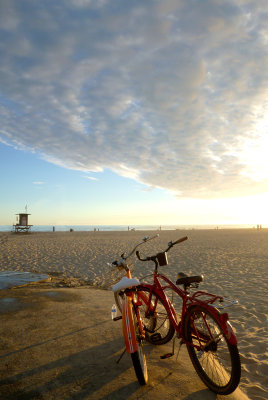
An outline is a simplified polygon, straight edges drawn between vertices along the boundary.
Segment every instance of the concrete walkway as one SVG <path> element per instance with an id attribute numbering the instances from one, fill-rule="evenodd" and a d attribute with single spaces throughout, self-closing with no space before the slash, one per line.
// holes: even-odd
<path id="1" fill-rule="evenodd" d="M 171 344 L 158 347 L 147 344 L 145 348 L 148 363 L 149 383 L 143 387 L 138 384 L 129 354 L 125 354 L 119 364 L 115 363 L 124 349 L 121 325 L 120 321 L 116 322 L 111 320 L 111 307 L 114 301 L 112 292 L 88 288 L 72 288 L 59 289 L 48 285 L 0 290 L 0 333 L 1 337 L 0 348 L 0 396 L 1 400 L 32 399 L 48 400 L 91 399 L 154 399 L 158 400 L 179 399 L 187 400 L 248 399 L 238 388 L 231 396 L 217 396 L 206 388 L 195 373 L 184 345 L 176 363 L 175 357 L 161 361 L 160 355 L 171 350 Z"/>

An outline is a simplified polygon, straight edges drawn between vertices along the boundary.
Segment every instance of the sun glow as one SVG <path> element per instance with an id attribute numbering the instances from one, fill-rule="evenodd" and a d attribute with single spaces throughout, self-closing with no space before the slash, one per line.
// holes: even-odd
<path id="1" fill-rule="evenodd" d="M 244 146 L 242 155 L 239 157 L 242 162 L 246 164 L 246 166 L 242 174 L 248 177 L 256 182 L 261 182 L 268 178 L 268 165 L 267 158 L 268 140 L 268 136 L 263 136 L 256 140 L 251 140 L 247 142 Z"/>
<path id="2" fill-rule="evenodd" d="M 246 166 L 242 174 L 248 177 L 256 182 L 261 182 L 268 178 L 268 164 L 267 160 L 268 138 L 268 114 L 262 118 L 256 123 L 254 131 L 257 133 L 254 139 L 247 139 L 242 145 L 241 153 L 238 156 L 239 158 Z"/>
<path id="3" fill-rule="evenodd" d="M 235 199 L 233 205 L 234 209 L 233 218 L 235 218 L 235 213 L 237 218 L 237 222 L 243 224 L 252 224 L 254 227 L 256 224 L 267 225 L 268 223 L 268 215 L 267 211 L 268 197 L 268 193 L 258 195 L 242 197 L 239 199 Z"/>

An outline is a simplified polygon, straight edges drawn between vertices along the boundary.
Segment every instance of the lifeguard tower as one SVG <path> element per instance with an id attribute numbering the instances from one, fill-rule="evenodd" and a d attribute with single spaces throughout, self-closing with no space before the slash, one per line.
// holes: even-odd
<path id="1" fill-rule="evenodd" d="M 28 222 L 28 215 L 32 215 L 30 214 L 26 212 L 27 213 L 22 213 L 16 214 L 17 216 L 17 220 L 18 222 L 14 225 L 13 225 L 15 234 L 16 233 L 29 233 L 30 230 L 33 225 L 29 225 Z"/>

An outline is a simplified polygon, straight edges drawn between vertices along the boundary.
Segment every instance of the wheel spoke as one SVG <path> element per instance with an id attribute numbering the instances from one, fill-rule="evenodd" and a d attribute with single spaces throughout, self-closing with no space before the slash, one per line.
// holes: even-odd
<path id="1" fill-rule="evenodd" d="M 227 346 L 227 351 L 223 348 L 221 349 L 222 340 L 223 335 L 219 330 L 214 321 L 208 315 L 204 313 L 200 313 L 198 318 L 195 319 L 194 322 L 197 331 L 203 332 L 203 336 L 206 336 L 210 338 L 204 347 L 204 350 L 201 357 L 199 352 L 199 360 L 202 367 L 210 379 L 214 381 L 218 384 L 222 386 L 227 384 L 230 379 L 230 375 L 226 373 L 226 369 L 230 369 L 230 366 L 227 365 L 227 359 L 229 365 L 230 363 L 229 351 Z M 223 360 L 222 356 L 224 356 L 226 361 L 223 367 Z M 222 355 L 220 350 L 225 350 L 225 351 Z"/>

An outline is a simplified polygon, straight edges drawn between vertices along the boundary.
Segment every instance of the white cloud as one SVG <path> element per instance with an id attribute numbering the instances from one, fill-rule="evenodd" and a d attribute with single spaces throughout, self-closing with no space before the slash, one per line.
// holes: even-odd
<path id="1" fill-rule="evenodd" d="M 164 2 L 153 1 L 117 2 L 85 0 L 59 3 L 48 0 L 42 3 L 30 1 L 20 8 L 20 1 L 1 2 L 3 42 L 0 48 L 1 76 L 0 141 L 40 153 L 44 159 L 62 166 L 87 171 L 100 171 L 107 168 L 153 187 L 161 187 L 186 197 L 226 197 L 267 191 L 268 172 L 265 152 L 257 151 L 267 134 L 267 124 L 263 120 L 268 113 L 267 94 L 267 44 L 268 32 L 266 20 L 268 6 L 266 1 L 234 1 L 222 2 L 207 0 L 201 2 L 169 0 Z"/>
<path id="2" fill-rule="evenodd" d="M 97 181 L 99 180 L 95 177 L 87 176 L 84 177 L 89 180 Z"/>

